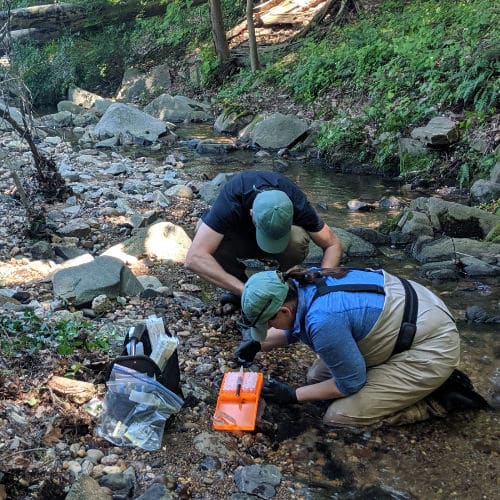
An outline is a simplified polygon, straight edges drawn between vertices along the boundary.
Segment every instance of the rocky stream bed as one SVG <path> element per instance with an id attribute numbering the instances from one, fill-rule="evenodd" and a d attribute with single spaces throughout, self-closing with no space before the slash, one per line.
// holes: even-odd
<path id="1" fill-rule="evenodd" d="M 189 235 L 207 203 L 194 195 L 207 179 L 203 174 L 192 177 L 183 172 L 185 159 L 173 150 L 166 150 L 162 161 L 144 156 L 130 160 L 117 147 L 109 150 L 84 149 L 76 151 L 71 144 L 55 136 L 44 139 L 40 148 L 55 159 L 76 194 L 64 203 L 45 205 L 52 234 L 49 243 L 25 237 L 25 213 L 14 191 L 9 163 L 0 164 L 0 292 L 2 321 L 15 320 L 30 310 L 47 322 L 63 318 L 85 319 L 91 323 L 79 332 L 82 346 L 63 356 L 49 342 L 38 352 L 28 347 L 0 358 L 0 499 L 119 498 L 163 499 L 174 498 L 249 500 L 253 498 L 300 499 L 421 499 L 446 498 L 497 499 L 499 483 L 499 421 L 496 411 L 458 414 L 405 427 L 356 431 L 325 428 L 320 421 L 326 404 L 313 403 L 281 408 L 267 405 L 255 432 L 235 433 L 214 432 L 211 425 L 219 384 L 225 371 L 236 368 L 231 355 L 239 341 L 238 312 L 218 305 L 219 292 L 182 268 L 182 263 L 139 252 L 127 264 L 134 275 L 157 277 L 155 293 L 121 297 L 97 306 L 76 307 L 54 296 L 52 277 L 65 260 L 85 252 L 96 256 L 135 235 L 143 220 L 151 216 L 184 228 Z M 153 314 L 163 317 L 168 329 L 179 338 L 179 355 L 184 406 L 167 424 L 162 448 L 157 451 L 115 447 L 95 434 L 95 419 L 86 410 L 84 405 L 59 394 L 50 387 L 50 378 L 70 373 L 74 378 L 94 384 L 96 397 L 103 399 L 105 371 L 129 328 Z M 500 382 L 492 380 L 499 354 L 497 333 L 488 330 L 483 337 L 469 326 L 463 343 L 462 368 L 470 374 L 480 390 L 491 400 Z M 313 356 L 304 346 L 277 353 L 259 354 L 252 368 L 300 385 Z M 3 147 L 14 155 L 27 156 L 26 149 L 14 135 L 5 132 L 0 138 Z M 112 343 L 109 352 L 86 348 L 91 339 L 104 336 Z M 164 196 L 165 179 L 174 179 L 179 187 Z M 5 327 L 1 329 L 0 341 L 14 343 Z"/>

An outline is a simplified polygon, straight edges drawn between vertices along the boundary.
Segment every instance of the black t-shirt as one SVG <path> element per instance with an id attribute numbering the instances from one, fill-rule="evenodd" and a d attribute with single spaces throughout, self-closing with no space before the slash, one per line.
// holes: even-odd
<path id="1" fill-rule="evenodd" d="M 260 190 L 278 189 L 286 193 L 292 202 L 294 210 L 293 224 L 301 227 L 308 232 L 318 232 L 323 228 L 324 223 L 309 202 L 304 194 L 295 183 L 279 173 L 260 171 L 246 171 L 236 175 L 224 185 L 211 210 L 202 217 L 203 222 L 215 231 L 221 234 L 235 233 L 244 234 L 255 233 L 255 228 L 250 213 L 255 198 Z"/>

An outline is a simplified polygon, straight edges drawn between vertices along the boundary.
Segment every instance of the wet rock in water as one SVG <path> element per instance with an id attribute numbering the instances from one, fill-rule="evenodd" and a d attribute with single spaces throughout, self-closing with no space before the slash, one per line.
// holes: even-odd
<path id="1" fill-rule="evenodd" d="M 321 200 L 316 203 L 318 204 L 316 204 L 319 209 L 326 211 L 329 209 L 327 202 L 323 200 Z"/>
<path id="2" fill-rule="evenodd" d="M 405 204 L 402 200 L 396 197 L 391 195 L 391 196 L 381 198 L 378 203 L 379 207 L 387 209 L 400 209 L 404 208 Z"/>
<path id="3" fill-rule="evenodd" d="M 352 495 L 352 500 L 375 500 L 373 499 L 382 500 L 410 500 L 411 496 L 407 493 L 396 490 L 387 486 L 369 486 L 353 496 Z"/>
<path id="4" fill-rule="evenodd" d="M 143 494 L 139 496 L 136 500 L 170 500 L 173 498 L 170 492 L 166 488 L 165 486 L 159 483 L 155 483 L 146 490 Z"/>
<path id="5" fill-rule="evenodd" d="M 487 311 L 483 308 L 477 305 L 474 305 L 467 308 L 465 315 L 466 321 L 470 323 L 500 323 L 500 315 L 496 315 Z"/>
<path id="6" fill-rule="evenodd" d="M 370 228 L 358 227 L 351 227 L 346 229 L 348 232 L 355 235 L 364 240 L 374 245 L 390 245 L 390 238 L 389 236 L 378 231 Z"/>
<path id="7" fill-rule="evenodd" d="M 274 465 L 264 465 L 257 464 L 249 466 L 241 466 L 237 468 L 234 474 L 234 480 L 240 492 L 246 493 L 257 496 L 261 498 L 268 499 L 272 498 L 275 494 L 275 488 L 281 481 L 281 472 L 280 468 Z"/>
<path id="8" fill-rule="evenodd" d="M 356 199 L 352 199 L 347 202 L 347 206 L 349 210 L 354 211 L 370 211 L 375 209 L 377 207 L 373 204 L 370 204 Z"/>

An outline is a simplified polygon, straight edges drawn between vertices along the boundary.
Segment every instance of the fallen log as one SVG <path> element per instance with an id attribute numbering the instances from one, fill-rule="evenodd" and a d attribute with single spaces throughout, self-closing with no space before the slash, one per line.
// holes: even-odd
<path id="1" fill-rule="evenodd" d="M 8 23 L 10 32 L 17 32 L 18 36 L 41 36 L 48 33 L 56 34 L 66 31 L 72 32 L 94 28 L 101 26 L 129 21 L 137 17 L 152 17 L 164 14 L 167 4 L 151 0 L 124 0 L 118 5 L 104 2 L 100 5 L 87 6 L 64 3 L 50 4 L 13 9 L 9 11 L 0 11 L 0 23 Z M 207 0 L 193 0 L 192 6 L 202 5 Z M 37 30 L 24 33 L 20 30 Z"/>

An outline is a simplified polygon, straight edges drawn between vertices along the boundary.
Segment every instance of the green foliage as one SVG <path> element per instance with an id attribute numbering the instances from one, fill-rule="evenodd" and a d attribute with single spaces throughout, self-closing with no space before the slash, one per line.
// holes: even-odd
<path id="1" fill-rule="evenodd" d="M 318 145 L 327 158 L 334 159 L 339 155 L 349 158 L 355 158 L 361 161 L 367 160 L 368 152 L 366 145 L 366 129 L 365 131 L 366 122 L 364 118 L 354 118 L 343 114 L 331 121 L 323 124 L 318 139 Z"/>
<path id="2" fill-rule="evenodd" d="M 199 56 L 201 60 L 201 64 L 200 68 L 201 74 L 201 79 L 203 83 L 210 81 L 219 64 L 216 52 L 212 45 L 201 47 L 199 51 Z"/>
<path id="3" fill-rule="evenodd" d="M 500 243 L 500 222 L 498 222 L 491 230 L 486 237 L 485 240 L 491 242 L 495 242 Z M 495 204 L 497 208 L 500 206 L 500 199 L 493 203 Z"/>
<path id="4" fill-rule="evenodd" d="M 359 128 L 355 122 L 353 132 L 365 128 L 382 132 L 407 134 L 410 128 L 421 124 L 444 108 L 466 109 L 482 117 L 495 113 L 499 83 L 499 19 L 497 6 L 489 0 L 423 0 L 419 2 L 402 2 L 398 0 L 384 1 L 376 14 L 361 16 L 357 22 L 344 26 L 332 26 L 328 36 L 318 41 L 313 34 L 298 50 L 270 63 L 250 81 L 246 72 L 242 72 L 231 88 L 227 84 L 220 93 L 221 97 L 235 96 L 251 90 L 254 83 L 269 83 L 283 88 L 297 100 L 309 104 L 321 105 L 321 118 L 341 122 L 329 125 L 322 133 L 320 144 L 326 154 L 345 145 L 348 150 L 352 149 L 352 134 L 343 131 L 344 117 L 337 112 L 337 104 L 329 104 L 330 95 L 345 106 L 361 102 L 368 103 L 363 109 L 355 110 L 366 115 L 358 121 L 365 124 Z M 397 140 L 374 143 L 371 160 L 380 168 L 393 164 L 397 154 Z M 357 141 L 363 157 L 367 151 L 364 132 L 363 139 Z M 426 169 L 433 162 L 428 158 L 420 167 Z M 404 170 L 410 165 L 407 157 L 402 161 Z"/>
<path id="5" fill-rule="evenodd" d="M 166 6 L 165 16 L 147 19 L 138 19 L 132 34 L 132 49 L 140 58 L 163 49 L 169 51 L 182 49 L 197 50 L 211 39 L 211 28 L 208 1 L 193 8 L 191 0 L 161 0 Z M 240 0 L 235 1 L 223 0 L 222 5 L 223 14 L 228 26 L 230 26 L 243 15 L 246 1 Z"/>
<path id="6" fill-rule="evenodd" d="M 252 73 L 249 69 L 241 68 L 236 79 L 237 80 L 224 82 L 218 93 L 218 98 L 223 102 L 230 102 L 252 92 L 260 90 L 263 82 L 262 77 L 262 72 Z"/>
<path id="7" fill-rule="evenodd" d="M 97 92 L 103 92 L 107 89 L 115 87 L 120 83 L 123 72 L 123 63 L 128 53 L 127 33 L 124 27 L 112 27 L 106 28 L 101 32 L 97 33 L 66 36 L 43 46 L 33 45 L 22 42 L 14 45 L 12 59 L 14 67 L 31 92 L 34 105 L 52 104 L 64 98 L 69 87 L 75 85 Z"/>
<path id="8" fill-rule="evenodd" d="M 464 162 L 460 165 L 458 173 L 457 180 L 459 184 L 460 189 L 467 188 L 469 188 L 471 175 L 470 174 L 470 169 L 469 164 Z"/>
<path id="9" fill-rule="evenodd" d="M 51 42 L 42 47 L 22 43 L 14 46 L 12 64 L 31 92 L 34 105 L 52 103 L 61 99 L 69 86 L 75 82 L 75 73 L 73 65 L 69 64 L 69 52 L 74 42 L 70 39 L 62 39 L 59 43 Z"/>
<path id="10" fill-rule="evenodd" d="M 408 179 L 412 177 L 419 176 L 428 172 L 435 166 L 438 160 L 435 154 L 431 153 L 419 155 L 406 153 L 400 154 L 400 168 L 399 166 L 400 176 L 404 179 Z"/>
<path id="11" fill-rule="evenodd" d="M 403 212 L 402 212 L 394 217 L 387 217 L 387 219 L 378 227 L 378 231 L 379 231 L 384 234 L 389 234 L 397 229 L 399 221 L 400 221 L 403 216 Z"/>
<path id="12" fill-rule="evenodd" d="M 23 352 L 33 353 L 43 348 L 55 348 L 58 354 L 65 355 L 73 353 L 75 349 L 84 346 L 90 349 L 93 348 L 105 350 L 109 348 L 107 339 L 97 336 L 90 338 L 88 329 L 92 326 L 90 322 L 79 320 L 60 320 L 54 323 L 49 323 L 44 321 L 30 312 L 26 312 L 22 318 L 12 318 L 4 317 L 0 318 L 0 351 L 3 355 L 10 356 L 19 354 Z"/>

